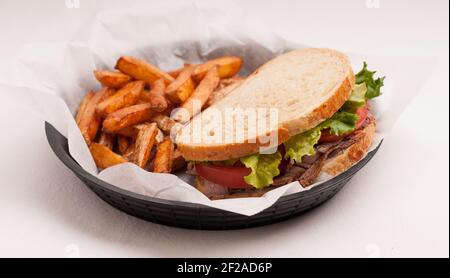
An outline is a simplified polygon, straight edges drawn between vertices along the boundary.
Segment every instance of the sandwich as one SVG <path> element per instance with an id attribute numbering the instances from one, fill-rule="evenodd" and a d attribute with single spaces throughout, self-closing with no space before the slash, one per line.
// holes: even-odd
<path id="1" fill-rule="evenodd" d="M 245 197 L 258 197 L 275 188 L 296 181 L 305 188 L 313 184 L 322 172 L 334 176 L 345 171 L 365 156 L 372 142 L 376 127 L 376 119 L 371 113 L 370 100 L 381 95 L 380 90 L 384 82 L 384 78 L 374 78 L 375 71 L 369 71 L 365 62 L 362 69 L 355 75 L 347 56 L 335 50 L 310 48 L 295 50 L 276 57 L 263 65 L 232 89 L 225 97 L 214 103 L 183 127 L 177 134 L 176 141 L 179 151 L 189 163 L 188 172 L 195 175 L 195 187 L 212 200 L 219 199 Z M 238 126 L 234 121 L 227 121 L 226 117 L 236 119 L 236 113 L 229 113 L 233 110 L 248 111 L 266 109 L 277 112 L 274 122 L 268 118 L 269 112 L 263 113 L 256 122 L 271 122 L 264 128 L 257 130 L 247 114 Z M 202 131 L 195 135 L 196 121 L 204 124 Z M 223 138 L 234 138 L 231 141 Z"/>

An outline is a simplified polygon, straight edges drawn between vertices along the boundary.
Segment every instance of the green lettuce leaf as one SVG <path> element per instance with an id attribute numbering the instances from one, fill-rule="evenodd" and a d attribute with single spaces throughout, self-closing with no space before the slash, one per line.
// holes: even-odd
<path id="1" fill-rule="evenodd" d="M 356 125 L 357 120 L 358 122 L 358 117 L 356 114 L 348 112 L 342 111 L 338 111 L 329 119 L 325 121 L 318 126 L 321 129 L 329 129 L 331 134 L 340 136 L 341 135 L 346 134 L 351 132 L 355 129 Z"/>
<path id="2" fill-rule="evenodd" d="M 285 149 L 285 158 L 291 160 L 291 162 L 295 161 L 300 164 L 303 156 L 308 155 L 312 155 L 315 153 L 314 146 L 319 140 L 321 136 L 321 128 L 313 128 L 313 129 L 303 133 L 296 135 L 292 137 L 284 143 Z"/>
<path id="3" fill-rule="evenodd" d="M 364 62 L 363 69 L 359 72 L 356 75 L 356 84 L 358 84 L 365 83 L 367 87 L 366 98 L 371 99 L 377 97 L 381 95 L 381 91 L 380 90 L 383 85 L 384 85 L 384 81 L 385 77 L 374 79 L 373 75 L 377 72 L 375 71 L 369 71 L 367 68 L 367 64 L 368 63 Z"/>
<path id="4" fill-rule="evenodd" d="M 273 183 L 273 178 L 281 173 L 280 172 L 278 167 L 280 163 L 282 158 L 281 153 L 278 151 L 272 154 L 255 154 L 239 159 L 246 167 L 251 169 L 251 173 L 247 176 L 244 177 L 245 182 L 249 184 L 258 189 L 268 186 Z"/>
<path id="5" fill-rule="evenodd" d="M 365 105 L 366 103 L 366 99 L 365 97 L 367 90 L 365 83 L 360 83 L 362 84 L 356 84 L 355 87 L 351 93 L 349 98 L 345 103 L 341 109 L 343 111 L 355 113 L 357 109 Z"/>

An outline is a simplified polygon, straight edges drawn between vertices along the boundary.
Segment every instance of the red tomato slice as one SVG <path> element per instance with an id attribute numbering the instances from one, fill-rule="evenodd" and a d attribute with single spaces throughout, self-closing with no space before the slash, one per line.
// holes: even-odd
<path id="1" fill-rule="evenodd" d="M 369 111 L 369 107 L 368 109 L 367 103 L 366 105 L 360 108 L 356 111 L 356 115 L 357 114 L 359 118 L 357 123 L 356 124 L 356 128 L 354 129 L 359 129 L 367 118 Z"/>
<path id="2" fill-rule="evenodd" d="M 356 124 L 355 125 L 355 130 L 360 128 L 366 119 L 368 115 L 369 110 L 367 105 L 364 106 L 357 109 L 356 113 L 358 116 L 358 120 Z M 345 137 L 347 135 L 345 134 L 340 136 L 336 135 L 330 134 L 329 130 L 323 130 L 319 142 L 321 143 L 334 142 L 339 140 Z"/>
<path id="3" fill-rule="evenodd" d="M 198 174 L 207 180 L 220 185 L 230 188 L 243 189 L 251 188 L 253 187 L 245 182 L 244 177 L 250 174 L 251 170 L 243 166 L 227 166 L 209 165 L 202 163 L 197 163 L 195 167 Z"/>

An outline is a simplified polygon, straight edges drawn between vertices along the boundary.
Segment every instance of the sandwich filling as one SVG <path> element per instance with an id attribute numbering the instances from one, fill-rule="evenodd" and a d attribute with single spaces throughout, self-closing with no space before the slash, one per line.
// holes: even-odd
<path id="1" fill-rule="evenodd" d="M 262 190 L 271 185 L 283 185 L 298 179 L 302 186 L 308 186 L 312 184 L 318 175 L 326 159 L 331 158 L 346 149 L 358 140 L 359 131 L 375 120 L 370 113 L 369 100 L 381 95 L 381 88 L 384 82 L 384 77 L 375 79 L 374 77 L 375 71 L 369 71 L 365 62 L 363 68 L 355 76 L 355 86 L 348 99 L 345 103 L 334 115 L 317 126 L 305 132 L 295 135 L 278 147 L 277 151 L 272 154 L 254 154 L 238 159 L 216 162 L 203 162 L 195 164 L 195 173 L 205 179 L 206 187 L 208 182 L 221 185 L 228 189 L 236 191 L 243 191 L 255 189 Z"/>

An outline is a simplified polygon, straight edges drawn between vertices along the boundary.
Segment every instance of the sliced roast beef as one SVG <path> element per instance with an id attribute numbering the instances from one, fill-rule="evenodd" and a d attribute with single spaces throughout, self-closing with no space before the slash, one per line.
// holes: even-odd
<path id="1" fill-rule="evenodd" d="M 321 170 L 327 158 L 327 154 L 322 154 L 318 160 L 301 175 L 299 179 L 299 183 L 304 187 L 306 187 L 314 183 L 314 182 L 320 173 Z"/>
<path id="2" fill-rule="evenodd" d="M 274 178 L 273 183 L 274 186 L 281 186 L 290 183 L 299 179 L 306 170 L 305 168 L 297 166 L 293 166 L 289 167 L 287 171 L 284 174 Z"/>

